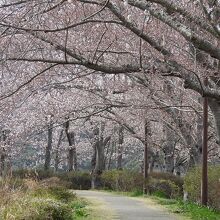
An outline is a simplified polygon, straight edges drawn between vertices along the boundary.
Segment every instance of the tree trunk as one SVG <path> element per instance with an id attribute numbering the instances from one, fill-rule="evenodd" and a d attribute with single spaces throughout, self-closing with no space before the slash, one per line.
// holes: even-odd
<path id="1" fill-rule="evenodd" d="M 55 153 L 55 171 L 57 172 L 58 171 L 58 167 L 60 162 L 59 153 L 59 149 L 62 141 L 63 133 L 63 128 L 60 133 L 59 139 L 58 140 L 57 147 Z"/>
<path id="2" fill-rule="evenodd" d="M 69 129 L 69 120 L 68 120 L 65 125 L 65 130 L 67 137 L 69 145 L 68 158 L 68 171 L 72 171 L 75 170 L 75 172 L 78 168 L 77 165 L 77 159 L 75 143 L 75 136 L 74 132 L 70 132 Z"/>
<path id="3" fill-rule="evenodd" d="M 53 125 L 51 121 L 50 124 L 48 126 L 48 141 L 45 154 L 45 159 L 44 170 L 48 170 L 50 168 L 51 158 L 52 142 L 53 129 L 52 125 Z"/>
<path id="4" fill-rule="evenodd" d="M 122 169 L 122 162 L 123 146 L 124 139 L 123 135 L 124 137 L 123 132 L 123 128 L 121 125 L 119 128 L 119 136 L 118 149 L 117 164 L 117 169 L 120 170 Z"/>
<path id="5" fill-rule="evenodd" d="M 73 161 L 74 159 L 74 151 L 72 147 L 73 146 L 69 146 L 68 155 L 68 171 L 73 171 L 74 169 Z"/>
<path id="6" fill-rule="evenodd" d="M 111 149 L 110 150 L 111 146 L 111 145 L 110 140 L 106 146 L 106 148 L 104 160 L 104 166 L 106 170 L 108 166 L 108 160 L 111 153 L 110 151 Z"/>
<path id="7" fill-rule="evenodd" d="M 166 141 L 163 147 L 164 156 L 165 166 L 165 172 L 172 173 L 174 172 L 174 155 L 176 143 L 176 138 L 174 134 L 174 131 L 166 125 L 164 125 L 165 133 L 166 137 Z"/>
<path id="8" fill-rule="evenodd" d="M 105 155 L 104 154 L 104 149 L 107 144 L 110 140 L 110 137 L 108 137 L 104 138 L 103 135 L 104 128 L 104 124 L 101 124 L 100 129 L 98 128 L 94 129 L 93 134 L 94 132 L 94 146 L 92 147 L 96 148 L 96 158 L 95 167 L 93 171 L 92 172 L 92 181 L 91 183 L 92 189 L 98 188 L 100 186 L 100 182 L 99 177 L 102 173 L 105 168 L 104 165 L 105 165 L 104 162 Z"/>
<path id="9" fill-rule="evenodd" d="M 115 140 L 113 139 L 110 143 L 110 151 L 109 158 L 106 168 L 108 170 L 110 170 L 112 162 L 112 158 L 115 148 Z"/>
<path id="10" fill-rule="evenodd" d="M 91 161 L 91 165 L 92 171 L 95 169 L 96 161 L 96 144 L 98 143 L 94 143 L 92 147 L 93 149 L 93 153 Z"/>
<path id="11" fill-rule="evenodd" d="M 1 133 L 0 140 L 1 144 L 0 155 L 0 176 L 5 176 L 7 172 L 7 163 L 6 158 L 7 160 L 7 154 L 5 146 L 6 145 L 8 144 L 9 146 L 9 141 L 7 141 L 8 137 L 8 134 L 11 132 L 8 130 L 2 130 Z"/>
<path id="12" fill-rule="evenodd" d="M 174 172 L 174 155 L 176 143 L 176 136 L 174 135 L 173 124 L 175 124 L 171 121 L 167 123 L 164 123 L 164 131 L 166 138 L 165 144 L 163 145 L 165 172 L 172 173 Z M 165 93 L 167 93 L 174 104 L 179 102 L 178 98 L 173 94 L 175 94 L 175 90 L 171 80 L 166 80 L 164 85 L 164 89 Z M 182 116 L 177 109 L 169 108 L 167 109 L 167 113 L 172 114 L 173 114 L 177 117 L 181 117 Z"/>
<path id="13" fill-rule="evenodd" d="M 99 145 L 99 128 L 95 128 L 93 131 L 94 138 L 93 139 L 93 154 L 91 163 L 92 167 L 92 173 L 91 188 L 94 189 L 97 187 L 97 175 L 96 171 L 97 155 L 97 145 Z"/>
<path id="14" fill-rule="evenodd" d="M 143 174 L 144 180 L 143 189 L 143 193 L 146 194 L 147 194 L 148 190 L 147 188 L 148 174 L 148 170 L 149 166 L 148 161 L 148 143 L 149 137 L 148 139 L 149 135 L 149 123 L 146 118 L 144 124 L 145 143 L 144 141 L 144 159 Z"/>
<path id="15" fill-rule="evenodd" d="M 197 117 L 197 122 L 196 126 L 197 130 L 196 133 L 196 141 L 192 146 L 190 150 L 190 154 L 189 167 L 192 167 L 196 165 L 201 164 L 202 158 L 202 147 L 203 139 L 202 141 L 203 125 L 203 119 L 199 114 Z M 202 99 L 201 96 L 198 100 L 198 102 L 202 104 Z"/>
<path id="16" fill-rule="evenodd" d="M 0 162 L 0 176 L 4 176 L 5 167 L 6 159 L 6 155 L 4 147 L 1 147 Z"/>
<path id="17" fill-rule="evenodd" d="M 96 173 L 101 174 L 104 169 L 104 150 L 103 141 L 102 139 L 98 142 L 100 143 L 96 145 L 96 165 L 95 167 Z"/>

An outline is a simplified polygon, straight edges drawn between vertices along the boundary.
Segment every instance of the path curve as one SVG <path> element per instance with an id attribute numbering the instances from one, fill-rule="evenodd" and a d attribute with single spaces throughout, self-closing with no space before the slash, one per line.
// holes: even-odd
<path id="1" fill-rule="evenodd" d="M 112 219 L 127 220 L 177 220 L 177 218 L 167 212 L 158 206 L 156 206 L 152 203 L 148 202 L 146 202 L 147 200 L 139 198 L 134 198 L 118 195 L 111 193 L 95 191 L 79 190 L 77 190 L 76 193 L 78 196 L 83 197 L 89 199 L 95 199 L 99 201 L 101 201 L 106 204 L 106 206 L 110 208 L 117 215 Z"/>

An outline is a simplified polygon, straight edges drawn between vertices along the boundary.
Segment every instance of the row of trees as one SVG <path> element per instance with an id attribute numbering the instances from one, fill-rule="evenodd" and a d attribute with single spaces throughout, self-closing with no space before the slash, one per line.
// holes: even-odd
<path id="1" fill-rule="evenodd" d="M 82 0 L 22 1 L 18 0 L 10 1 L 0 2 L 1 58 L 1 90 L 0 94 L 1 114 L 1 170 L 3 170 L 6 156 L 13 162 L 25 146 L 30 145 L 36 149 L 36 162 L 46 149 L 44 165 L 45 169 L 49 169 L 51 162 L 51 151 L 55 154 L 53 166 L 58 169 L 61 158 L 68 158 L 68 170 L 79 169 L 81 161 L 91 160 L 91 170 L 96 178 L 105 168 L 116 167 L 120 169 L 130 161 L 130 157 L 135 158 L 132 164 L 136 163 L 141 167 L 143 162 L 141 158 L 146 137 L 149 148 L 149 169 L 156 169 L 180 175 L 190 167 L 201 162 L 202 146 L 202 116 L 201 97 L 207 97 L 210 109 L 209 160 L 213 163 L 219 162 L 220 111 L 219 77 L 220 63 L 220 26 L 220 2 L 212 0 L 175 1 L 159 0 L 105 0 Z M 203 84 L 204 78 L 208 78 L 208 85 Z"/>

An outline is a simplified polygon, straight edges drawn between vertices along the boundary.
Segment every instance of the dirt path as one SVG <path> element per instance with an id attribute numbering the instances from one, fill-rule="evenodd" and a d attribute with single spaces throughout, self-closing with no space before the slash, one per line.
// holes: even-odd
<path id="1" fill-rule="evenodd" d="M 154 204 L 151 200 L 147 199 L 138 198 L 134 198 L 118 195 L 116 195 L 111 193 L 92 191 L 76 191 L 77 194 L 81 197 L 98 201 L 105 205 L 106 208 L 111 210 L 111 213 L 114 213 L 110 219 L 108 215 L 106 218 L 107 219 L 132 220 L 176 220 L 180 219 L 169 213 L 161 207 Z M 106 210 L 106 214 L 107 216 L 107 214 L 109 210 Z"/>

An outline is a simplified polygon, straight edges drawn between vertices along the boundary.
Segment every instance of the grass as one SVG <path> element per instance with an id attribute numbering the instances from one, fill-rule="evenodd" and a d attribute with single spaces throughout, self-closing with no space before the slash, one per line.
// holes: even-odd
<path id="1" fill-rule="evenodd" d="M 80 218 L 75 218 L 78 220 L 110 220 L 114 219 L 115 215 L 112 210 L 101 201 L 97 200 L 98 199 L 89 198 L 88 204 L 86 208 L 88 215 Z"/>
<path id="2" fill-rule="evenodd" d="M 0 219 L 5 220 L 10 220 L 14 219 L 19 220 L 40 220 L 44 219 L 51 220 L 70 220 L 81 219 L 88 216 L 88 212 L 86 208 L 87 204 L 85 200 L 78 198 L 73 192 L 62 186 L 54 185 L 54 178 L 52 185 L 52 180 L 47 182 L 47 185 L 42 185 L 42 183 L 31 180 L 28 180 L 28 186 L 22 183 L 16 188 L 14 186 L 13 180 L 10 180 L 10 185 L 8 181 L 1 186 L 0 191 Z"/>
<path id="3" fill-rule="evenodd" d="M 220 212 L 210 208 L 199 205 L 194 203 L 188 202 L 184 202 L 181 200 L 167 199 L 154 196 L 153 197 L 149 197 L 151 198 L 159 204 L 163 205 L 164 206 L 170 211 L 174 213 L 183 215 L 184 216 L 188 217 L 193 220 L 219 220 L 220 218 Z"/>
<path id="4" fill-rule="evenodd" d="M 39 220 L 43 219 L 54 220 L 109 220 L 114 219 L 115 215 L 103 202 L 92 198 L 88 200 L 78 198 L 74 193 L 63 186 L 59 179 L 53 178 L 39 182 L 30 179 L 28 180 L 14 179 L 4 180 L 0 180 L 0 219 L 5 220 L 10 220 L 14 219 L 19 220 Z M 167 199 L 160 197 L 162 195 L 147 196 L 143 196 L 142 191 L 126 192 L 107 191 L 109 192 L 126 196 L 135 197 L 144 202 L 149 206 L 153 206 L 157 208 L 158 203 L 170 211 L 176 214 L 182 218 L 181 216 L 186 216 L 193 220 L 220 220 L 220 212 L 206 207 L 203 207 L 194 203 L 186 202 L 186 203 L 181 200 Z"/>
<path id="5" fill-rule="evenodd" d="M 90 214 L 88 210 L 89 202 L 84 199 L 77 199 L 77 200 L 71 203 L 71 207 L 74 211 L 74 212 L 73 216 L 72 216 L 74 220 L 77 219 L 77 220 L 80 219 L 84 219 L 91 215 Z"/>
<path id="6" fill-rule="evenodd" d="M 100 201 L 96 201 L 92 199 L 88 201 L 84 199 L 77 197 L 73 191 L 66 188 L 61 180 L 53 177 L 42 181 L 38 181 L 30 179 L 20 179 L 18 178 L 14 179 L 12 178 L 8 179 L 0 180 L 0 220 L 41 220 L 43 219 L 52 220 L 109 220 L 113 219 L 113 214 L 111 210 L 104 204 Z"/>

